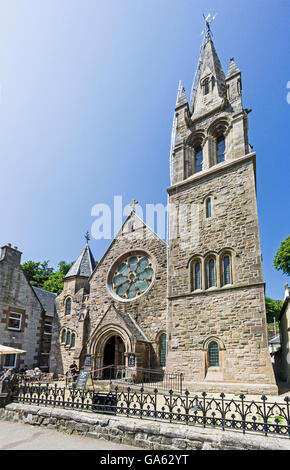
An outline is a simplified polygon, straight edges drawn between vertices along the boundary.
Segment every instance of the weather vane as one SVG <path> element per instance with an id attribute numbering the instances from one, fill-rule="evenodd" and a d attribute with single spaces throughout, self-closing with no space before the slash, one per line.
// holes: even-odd
<path id="1" fill-rule="evenodd" d="M 90 236 L 88 230 L 85 235 L 85 240 L 86 238 L 87 242 L 90 240 Z"/>
<path id="2" fill-rule="evenodd" d="M 213 34 L 211 30 L 211 24 L 215 19 L 217 15 L 216 13 L 212 18 L 211 15 L 212 14 L 208 14 L 206 18 L 204 14 L 203 13 L 203 17 L 205 21 L 205 28 L 201 33 L 201 35 L 205 35 L 203 34 L 207 33 L 207 35 L 212 35 L 213 37 Z"/>

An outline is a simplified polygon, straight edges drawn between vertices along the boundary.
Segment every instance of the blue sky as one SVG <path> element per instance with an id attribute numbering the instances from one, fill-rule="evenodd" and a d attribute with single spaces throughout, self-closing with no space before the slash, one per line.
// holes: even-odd
<path id="1" fill-rule="evenodd" d="M 10 242 L 23 252 L 23 260 L 49 260 L 54 267 L 61 260 L 71 261 L 77 257 L 83 246 L 85 233 L 92 225 L 91 207 L 98 202 L 112 205 L 114 195 L 122 195 L 125 205 L 135 197 L 143 207 L 147 203 L 166 203 L 169 180 L 169 154 L 172 119 L 178 83 L 181 78 L 188 97 L 198 57 L 203 26 L 202 13 L 218 13 L 213 26 L 214 42 L 225 72 L 232 56 L 242 71 L 244 107 L 251 108 L 249 137 L 257 156 L 257 191 L 264 278 L 267 284 L 267 295 L 281 299 L 287 278 L 273 268 L 273 257 L 281 242 L 289 233 L 289 124 L 290 106 L 287 102 L 287 83 L 290 79 L 289 34 L 290 4 L 288 0 L 202 1 L 192 0 L 14 0 L 0 2 L 0 81 L 1 91 L 0 114 L 0 183 L 1 245 Z M 100 260 L 110 241 L 91 239 L 91 248 L 96 258 Z"/>

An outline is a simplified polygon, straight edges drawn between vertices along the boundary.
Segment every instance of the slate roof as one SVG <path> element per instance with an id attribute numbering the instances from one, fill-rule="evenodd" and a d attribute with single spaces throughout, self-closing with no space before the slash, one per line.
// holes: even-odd
<path id="1" fill-rule="evenodd" d="M 128 328 L 133 334 L 138 341 L 143 341 L 149 342 L 149 341 L 142 329 L 138 325 L 128 311 L 125 313 L 118 310 L 118 313 L 122 318 L 126 324 Z"/>
<path id="2" fill-rule="evenodd" d="M 96 264 L 94 258 L 87 242 L 84 248 L 81 253 L 68 272 L 65 277 L 66 278 L 73 276 L 79 276 L 90 277 L 92 273 L 96 266 Z"/>
<path id="3" fill-rule="evenodd" d="M 277 335 L 273 337 L 273 338 L 269 340 L 269 344 L 280 344 L 281 340 L 280 342 L 280 334 Z"/>
<path id="4" fill-rule="evenodd" d="M 47 316 L 49 316 L 53 317 L 55 312 L 55 308 L 54 301 L 57 295 L 57 294 L 41 289 L 37 287 L 32 287 L 36 295 L 43 307 L 45 311 Z"/>

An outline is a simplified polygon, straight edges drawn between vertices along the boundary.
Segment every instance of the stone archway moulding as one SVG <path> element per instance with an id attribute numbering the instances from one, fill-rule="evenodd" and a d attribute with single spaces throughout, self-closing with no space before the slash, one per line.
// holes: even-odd
<path id="1" fill-rule="evenodd" d="M 95 332 L 89 343 L 89 354 L 94 355 L 99 354 L 103 354 L 104 349 L 105 345 L 109 339 L 113 336 L 120 336 L 125 346 L 125 353 L 132 352 L 132 342 L 130 337 L 128 333 L 124 329 L 119 326 L 114 324 L 109 324 L 111 325 L 107 325 Z"/>

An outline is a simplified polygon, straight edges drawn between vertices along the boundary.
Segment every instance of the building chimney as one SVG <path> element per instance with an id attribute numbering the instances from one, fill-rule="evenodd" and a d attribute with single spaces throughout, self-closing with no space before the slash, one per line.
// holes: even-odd
<path id="1" fill-rule="evenodd" d="M 21 254 L 17 247 L 12 248 L 11 243 L 8 243 L 8 244 L 2 247 L 1 250 L 1 254 L 0 261 L 4 260 L 8 263 L 14 265 L 20 265 L 22 252 Z"/>

